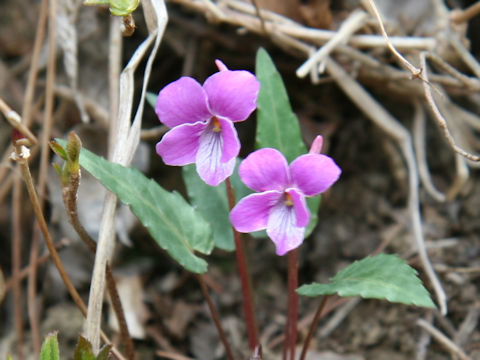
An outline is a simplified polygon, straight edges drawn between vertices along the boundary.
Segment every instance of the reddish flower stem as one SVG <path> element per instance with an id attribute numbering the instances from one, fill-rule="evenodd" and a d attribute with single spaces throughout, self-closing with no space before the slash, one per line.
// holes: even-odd
<path id="1" fill-rule="evenodd" d="M 329 295 L 325 295 L 322 300 L 315 314 L 313 319 L 307 336 L 303 345 L 302 351 L 300 356 L 300 360 L 305 360 L 306 356 L 308 350 L 309 344 L 313 336 L 313 334 L 317 327 L 319 321 L 328 299 Z"/>
<path id="2" fill-rule="evenodd" d="M 259 343 L 258 336 L 258 327 L 254 309 L 254 303 L 252 293 L 251 277 L 249 271 L 246 259 L 244 246 L 240 234 L 232 226 L 236 251 L 236 256 L 242 289 L 243 303 L 247 327 L 247 331 L 250 349 L 254 350 Z M 231 185 L 229 177 L 225 181 L 230 211 L 235 205 L 235 198 L 234 191 Z"/>
<path id="3" fill-rule="evenodd" d="M 295 348 L 297 337 L 298 304 L 298 295 L 295 290 L 297 289 L 298 285 L 298 249 L 294 249 L 289 252 L 287 261 L 288 263 L 288 292 L 287 315 L 286 333 L 283 353 L 284 359 L 295 360 Z"/>

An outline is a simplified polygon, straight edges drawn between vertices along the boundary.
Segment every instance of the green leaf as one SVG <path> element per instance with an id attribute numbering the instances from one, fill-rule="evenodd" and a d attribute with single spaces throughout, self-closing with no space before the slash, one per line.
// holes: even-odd
<path id="1" fill-rule="evenodd" d="M 148 104 L 155 110 L 157 98 L 158 95 L 152 92 L 147 92 L 145 97 Z"/>
<path id="2" fill-rule="evenodd" d="M 176 192 L 168 192 L 154 181 L 146 177 L 135 168 L 128 168 L 108 161 L 82 148 L 80 156 L 80 164 L 107 188 L 116 194 L 121 201 L 130 206 L 131 210 L 148 230 L 157 243 L 164 249 L 178 262 L 189 271 L 197 273 L 203 273 L 207 271 L 207 265 L 206 261 L 195 255 L 195 251 L 205 254 L 210 254 L 214 245 L 210 226 L 201 215 L 201 214 L 186 202 L 181 195 Z"/>
<path id="3" fill-rule="evenodd" d="M 56 332 L 48 335 L 47 336 L 42 345 L 40 355 L 40 359 L 43 360 L 59 360 L 59 348 L 57 334 Z"/>
<path id="4" fill-rule="evenodd" d="M 79 336 L 78 342 L 74 352 L 73 360 L 107 360 L 110 350 L 112 346 L 110 345 L 106 345 L 102 348 L 96 357 L 93 352 L 91 343 L 86 339 L 82 336 Z"/>
<path id="5" fill-rule="evenodd" d="M 318 221 L 318 213 L 321 203 L 321 196 L 314 196 L 316 197 L 312 197 L 306 198 L 307 205 L 310 211 L 310 220 L 308 225 L 305 231 L 305 233 L 304 237 L 307 238 L 313 231 Z"/>
<path id="6" fill-rule="evenodd" d="M 298 120 L 296 116 L 292 111 L 289 100 L 283 81 L 272 60 L 266 51 L 262 48 L 258 50 L 256 60 L 256 75 L 261 84 L 257 102 L 257 129 L 256 140 L 258 148 L 268 147 L 275 148 L 284 154 L 289 162 L 293 161 L 298 156 L 307 152 L 306 147 L 303 142 Z"/>
<path id="7" fill-rule="evenodd" d="M 198 175 L 196 171 L 195 165 L 183 166 L 183 178 L 187 188 L 187 192 L 191 203 L 200 211 L 205 219 L 211 224 L 213 232 L 213 240 L 216 247 L 227 251 L 231 251 L 235 250 L 232 227 L 229 218 L 229 208 L 225 182 L 215 187 L 207 185 Z M 235 193 L 237 203 L 241 198 L 247 195 L 251 192 L 241 181 L 238 175 L 238 169 L 239 161 L 237 161 L 237 166 L 230 179 L 233 188 Z"/>
<path id="8" fill-rule="evenodd" d="M 385 299 L 389 301 L 430 308 L 436 308 L 428 292 L 423 286 L 421 281 L 417 276 L 416 270 L 408 265 L 404 260 L 395 255 L 380 254 L 372 257 L 367 257 L 352 264 L 339 272 L 336 276 L 332 278 L 330 284 L 325 284 L 313 283 L 309 285 L 304 285 L 296 290 L 301 295 L 314 297 L 320 295 L 330 295 L 336 293 L 340 296 L 346 297 L 355 296 L 360 296 L 364 298 L 370 298 Z"/>

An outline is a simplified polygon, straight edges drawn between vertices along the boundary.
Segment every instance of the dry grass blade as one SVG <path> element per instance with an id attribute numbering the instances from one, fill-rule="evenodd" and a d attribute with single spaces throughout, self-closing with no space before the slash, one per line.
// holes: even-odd
<path id="1" fill-rule="evenodd" d="M 117 133 L 114 146 L 112 160 L 123 165 L 128 165 L 132 159 L 140 138 L 141 122 L 147 85 L 153 62 L 162 38 L 168 18 L 164 1 L 156 1 L 146 0 L 142 2 L 147 23 L 150 33 L 146 40 L 139 46 L 120 76 L 120 89 Z M 111 256 L 112 249 L 114 244 L 114 219 L 117 200 L 116 196 L 108 191 L 104 203 L 104 208 L 100 228 L 97 250 L 91 284 L 86 325 L 86 336 L 92 344 L 95 352 L 99 349 L 99 337 L 103 297 L 105 285 L 105 271 L 106 265 Z M 134 73 L 137 68 L 144 58 L 153 42 L 153 47 L 148 58 L 144 75 L 141 98 L 132 124 L 131 115 L 133 105 L 134 87 Z"/>

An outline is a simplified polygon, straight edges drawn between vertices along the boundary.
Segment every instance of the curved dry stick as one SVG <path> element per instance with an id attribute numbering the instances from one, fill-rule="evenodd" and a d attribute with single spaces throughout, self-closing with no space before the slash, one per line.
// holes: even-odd
<path id="1" fill-rule="evenodd" d="M 443 202 L 446 200 L 446 196 L 436 188 L 432 181 L 428 167 L 426 155 L 425 132 L 425 124 L 426 122 L 424 110 L 421 104 L 417 100 L 414 104 L 413 131 L 413 137 L 414 147 L 418 163 L 418 169 L 421 181 L 425 189 L 435 201 Z"/>
<path id="2" fill-rule="evenodd" d="M 386 31 L 382 20 L 378 10 L 373 0 L 364 0 L 369 6 L 378 22 L 381 33 L 385 40 L 386 44 L 389 49 L 397 58 L 403 66 L 411 72 L 414 77 L 417 77 L 425 81 L 425 80 L 422 76 L 422 70 L 417 68 L 413 65 L 401 54 L 399 52 L 392 43 Z"/>
<path id="3" fill-rule="evenodd" d="M 466 22 L 478 15 L 480 14 L 480 1 L 477 1 L 477 2 L 462 10 L 456 10 L 451 12 L 449 17 L 451 21 L 458 24 L 461 23 Z"/>
<path id="4" fill-rule="evenodd" d="M 472 360 L 472 358 L 467 355 L 463 350 L 450 339 L 437 329 L 428 322 L 422 319 L 418 319 L 416 324 L 426 330 L 434 338 L 454 355 L 463 360 Z"/>
<path id="5" fill-rule="evenodd" d="M 480 162 L 480 156 L 472 154 L 466 151 L 457 145 L 455 141 L 448 128 L 447 122 L 446 120 L 440 111 L 434 100 L 432 92 L 431 87 L 428 83 L 428 74 L 426 62 L 426 55 L 423 51 L 420 55 L 420 58 L 423 70 L 425 80 L 426 80 L 423 84 L 426 99 L 429 106 L 434 116 L 434 118 L 441 129 L 447 141 L 452 149 L 457 153 L 472 161 L 476 162 Z"/>

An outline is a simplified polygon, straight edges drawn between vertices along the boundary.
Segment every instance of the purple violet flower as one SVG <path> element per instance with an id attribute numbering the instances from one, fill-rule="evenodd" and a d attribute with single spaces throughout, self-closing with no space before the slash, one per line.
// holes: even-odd
<path id="1" fill-rule="evenodd" d="M 166 164 L 180 166 L 195 163 L 198 174 L 209 185 L 216 186 L 232 174 L 235 166 L 235 161 L 240 149 L 240 143 L 233 123 L 246 120 L 255 109 L 260 84 L 254 75 L 248 71 L 240 70 L 234 71 L 228 70 L 224 64 L 217 60 L 217 65 L 221 71 L 212 75 L 201 85 L 191 77 L 182 77 L 178 80 L 171 83 L 161 90 L 157 99 L 155 110 L 161 122 L 172 129 L 167 132 L 156 146 L 156 150 Z"/>
<path id="2" fill-rule="evenodd" d="M 278 150 L 270 148 L 264 148 L 251 153 L 241 164 L 239 168 L 239 174 L 243 182 L 250 188 L 258 193 L 251 194 L 240 200 L 230 213 L 230 220 L 237 231 L 245 233 L 266 229 L 268 235 L 276 245 L 276 253 L 281 256 L 301 245 L 304 239 L 304 233 L 310 219 L 310 214 L 306 202 L 305 197 L 315 196 L 325 191 L 339 178 L 341 171 L 332 158 L 318 153 L 311 153 L 299 156 L 289 166 L 286 159 Z M 321 148 L 321 138 L 316 138 L 320 140 L 316 142 L 317 152 Z"/>

